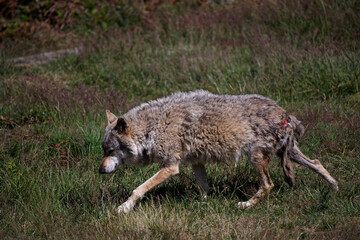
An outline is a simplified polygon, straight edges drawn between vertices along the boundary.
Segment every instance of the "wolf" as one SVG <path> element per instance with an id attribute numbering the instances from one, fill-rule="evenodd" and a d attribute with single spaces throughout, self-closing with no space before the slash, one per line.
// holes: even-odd
<path id="1" fill-rule="evenodd" d="M 257 192 L 249 200 L 237 203 L 239 208 L 247 208 L 253 206 L 275 187 L 270 177 L 269 166 L 270 159 L 275 154 L 280 157 L 285 179 L 290 186 L 294 186 L 294 173 L 293 162 L 306 166 L 327 180 L 336 192 L 338 188 L 338 183 L 321 164 L 317 159 L 312 160 L 303 154 L 297 146 L 296 137 L 303 134 L 304 128 L 300 121 L 294 116 L 289 114 L 274 101 L 263 96 L 254 94 L 240 95 L 220 95 L 201 90 L 187 92 L 178 92 L 166 97 L 144 103 L 136 107 L 119 117 L 106 110 L 107 124 L 102 142 L 104 154 L 99 170 L 100 173 L 113 173 L 119 166 L 124 164 L 142 166 L 154 163 L 160 164 L 161 168 L 157 173 L 134 190 L 128 200 L 118 207 L 117 211 L 127 213 L 132 210 L 137 200 L 143 197 L 146 192 L 179 173 L 179 165 L 183 163 L 191 164 L 197 182 L 205 196 L 209 189 L 206 177 L 205 165 L 209 163 L 228 163 L 238 161 L 241 155 L 246 155 L 258 174 L 260 181 L 260 186 Z"/>

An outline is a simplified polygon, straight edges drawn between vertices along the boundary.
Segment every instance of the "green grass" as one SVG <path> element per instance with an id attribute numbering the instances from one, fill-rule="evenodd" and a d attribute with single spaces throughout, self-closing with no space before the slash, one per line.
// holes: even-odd
<path id="1" fill-rule="evenodd" d="M 68 56 L 44 65 L 30 66 L 14 66 L 6 61 L 12 57 L 34 52 L 38 46 L 30 39 L 21 39 L 11 44 L 5 38 L 0 57 L 0 206 L 0 238 L 5 239 L 81 239 L 155 239 L 281 239 L 357 239 L 360 233 L 360 110 L 359 17 L 359 5 L 357 1 L 322 1 L 312 4 L 300 0 L 287 5 L 281 1 L 266 1 L 262 4 L 235 2 L 232 7 L 225 5 L 161 5 L 152 11 L 151 16 L 145 14 L 141 22 L 137 20 L 127 27 L 108 26 L 111 30 L 95 30 L 85 37 L 86 50 L 78 56 Z M 273 98 L 283 107 L 303 121 L 307 131 L 300 141 L 301 150 L 310 157 L 320 159 L 324 166 L 340 184 L 339 192 L 333 193 L 326 181 L 308 169 L 296 167 L 296 189 L 290 189 L 286 183 L 278 159 L 274 158 L 271 164 L 271 175 L 275 185 L 274 190 L 254 208 L 241 210 L 236 207 L 237 202 L 247 200 L 258 188 L 258 179 L 250 164 L 244 159 L 237 165 L 211 165 L 206 168 L 211 192 L 205 201 L 201 196 L 190 167 L 181 165 L 180 174 L 147 194 L 128 215 L 118 215 L 115 208 L 126 200 L 133 190 L 156 172 L 160 167 L 156 165 L 140 168 L 123 166 L 113 175 L 100 175 L 97 170 L 102 157 L 101 140 L 106 123 L 105 109 L 110 109 L 119 115 L 142 102 L 175 92 L 202 88 L 213 92 L 234 94 L 257 93 Z M 71 36 L 85 36 L 75 27 Z M 53 48 L 52 44 L 39 47 L 39 49 Z"/>

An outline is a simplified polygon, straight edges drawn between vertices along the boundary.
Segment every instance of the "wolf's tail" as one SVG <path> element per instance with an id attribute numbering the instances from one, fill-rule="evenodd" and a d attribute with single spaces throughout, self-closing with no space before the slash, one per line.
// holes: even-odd
<path id="1" fill-rule="evenodd" d="M 296 132 L 297 137 L 301 138 L 303 136 L 305 129 L 301 122 L 301 121 L 298 120 L 295 116 L 291 115 L 289 115 L 289 117 L 291 120 L 289 124 L 293 127 L 291 128 L 294 129 L 295 134 Z"/>
<path id="2" fill-rule="evenodd" d="M 296 146 L 296 141 L 295 136 L 300 138 L 304 133 L 304 127 L 301 123 L 295 116 L 291 115 L 287 115 L 287 119 L 283 126 L 288 135 L 288 136 L 284 145 L 278 150 L 277 155 L 281 158 L 281 162 L 286 181 L 292 188 L 294 185 L 295 179 L 295 175 L 293 167 L 292 160 L 290 157 L 293 150 Z"/>

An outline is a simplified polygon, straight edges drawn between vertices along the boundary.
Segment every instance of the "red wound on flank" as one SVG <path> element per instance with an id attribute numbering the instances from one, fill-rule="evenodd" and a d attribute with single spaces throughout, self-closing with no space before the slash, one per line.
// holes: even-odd
<path id="1" fill-rule="evenodd" d="M 285 119 L 284 123 L 283 123 L 282 127 L 286 127 L 288 123 L 289 122 Z"/>

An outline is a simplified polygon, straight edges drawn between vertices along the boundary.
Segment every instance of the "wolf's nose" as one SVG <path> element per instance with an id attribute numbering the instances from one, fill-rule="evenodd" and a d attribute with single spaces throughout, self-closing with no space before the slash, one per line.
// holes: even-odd
<path id="1" fill-rule="evenodd" d="M 104 174 L 102 173 L 106 173 L 106 172 L 105 168 L 99 168 L 99 173 Z"/>

